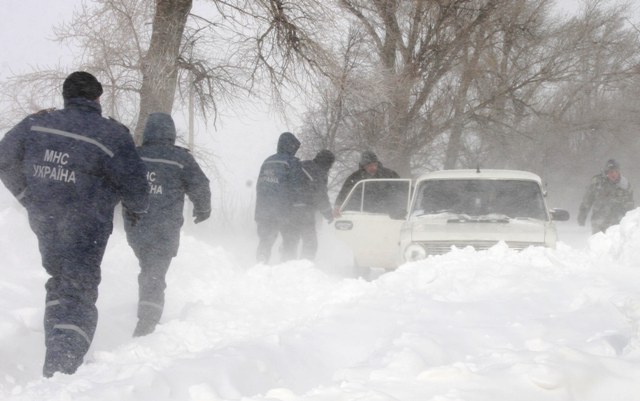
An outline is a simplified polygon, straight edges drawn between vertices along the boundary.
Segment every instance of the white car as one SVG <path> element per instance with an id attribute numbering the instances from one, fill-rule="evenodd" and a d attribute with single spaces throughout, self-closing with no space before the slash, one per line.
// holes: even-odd
<path id="1" fill-rule="evenodd" d="M 341 207 L 341 216 L 334 224 L 337 236 L 346 242 L 353 252 L 355 266 L 393 269 L 405 262 L 425 258 L 429 255 L 447 253 L 454 247 L 462 248 L 470 246 L 478 250 L 487 249 L 503 240 L 510 248 L 521 249 L 531 246 L 555 247 L 557 236 L 554 220 L 569 220 L 569 214 L 565 209 L 548 209 L 540 177 L 530 172 L 511 170 L 479 170 L 446 170 L 427 173 L 419 177 L 413 186 L 410 179 L 376 179 L 360 181 L 352 190 Z"/>

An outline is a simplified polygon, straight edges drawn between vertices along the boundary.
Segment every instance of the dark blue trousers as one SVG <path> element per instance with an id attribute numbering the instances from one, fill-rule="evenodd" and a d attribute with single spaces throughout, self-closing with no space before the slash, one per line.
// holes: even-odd
<path id="1" fill-rule="evenodd" d="M 154 331 L 155 327 L 159 322 L 163 312 L 165 301 L 166 277 L 173 256 L 164 253 L 151 250 L 137 249 L 135 252 L 139 260 L 140 268 L 140 272 L 138 276 L 139 290 L 139 297 L 137 314 L 138 318 L 138 323 L 134 332 L 134 336 L 140 336 L 148 334 Z"/>
<path id="2" fill-rule="evenodd" d="M 286 221 L 272 220 L 266 220 L 264 221 L 257 221 L 257 230 L 259 241 L 256 256 L 257 262 L 266 264 L 269 263 L 273 246 L 280 234 L 282 238 L 282 247 L 281 260 L 282 262 L 295 259 L 297 258 L 297 247 L 299 235 L 296 227 Z"/>
<path id="3" fill-rule="evenodd" d="M 46 284 L 46 305 L 44 319 L 46 353 L 43 370 L 43 375 L 50 378 L 56 371 L 71 375 L 83 363 L 83 359 L 93 340 L 98 317 L 96 305 L 98 294 L 98 288 L 101 278 L 100 266 L 112 227 L 78 219 L 64 219 L 34 216 L 30 216 L 30 224 L 37 237 L 43 265 L 50 277 Z"/>

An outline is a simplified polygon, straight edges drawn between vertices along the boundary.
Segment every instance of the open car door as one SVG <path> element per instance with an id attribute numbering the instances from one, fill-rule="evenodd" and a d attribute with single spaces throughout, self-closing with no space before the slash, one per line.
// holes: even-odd
<path id="1" fill-rule="evenodd" d="M 337 237 L 346 242 L 353 253 L 356 265 L 362 267 L 376 267 L 388 269 L 393 269 L 397 267 L 400 261 L 399 254 L 399 243 L 400 229 L 407 216 L 410 201 L 411 179 L 369 179 L 358 182 L 351 191 L 340 208 L 341 216 L 334 222 Z"/>

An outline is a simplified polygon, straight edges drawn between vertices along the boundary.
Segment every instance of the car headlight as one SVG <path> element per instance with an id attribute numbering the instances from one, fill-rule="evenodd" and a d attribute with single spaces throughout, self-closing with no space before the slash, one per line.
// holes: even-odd
<path id="1" fill-rule="evenodd" d="M 411 244 L 405 248 L 404 255 L 404 259 L 408 262 L 421 260 L 426 258 L 427 255 L 425 249 L 421 245 L 417 244 Z"/>

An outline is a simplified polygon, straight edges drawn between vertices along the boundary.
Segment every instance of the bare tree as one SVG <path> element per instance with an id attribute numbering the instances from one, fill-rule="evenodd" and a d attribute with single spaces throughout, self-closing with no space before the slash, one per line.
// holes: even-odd
<path id="1" fill-rule="evenodd" d="M 229 100 L 244 94 L 261 95 L 260 89 L 265 83 L 271 87 L 271 96 L 278 98 L 284 85 L 304 81 L 306 68 L 318 69 L 322 52 L 307 32 L 311 21 L 318 21 L 324 7 L 322 2 L 313 0 L 290 2 L 275 0 L 250 1 L 246 0 L 212 0 L 201 10 L 208 15 L 192 15 L 192 0 L 95 0 L 90 3 L 82 3 L 70 22 L 61 24 L 55 31 L 57 39 L 62 42 L 71 42 L 83 51 L 75 67 L 93 71 L 105 84 L 106 92 L 102 100 L 106 112 L 134 127 L 139 136 L 148 112 L 157 111 L 171 112 L 176 98 L 184 100 L 193 95 L 195 104 L 201 116 L 215 115 L 217 102 Z M 55 66 L 46 74 L 32 74 L 21 81 L 55 77 L 50 86 L 55 87 L 66 74 Z"/>
<path id="2" fill-rule="evenodd" d="M 636 162 L 636 156 L 640 149 L 637 139 L 640 108 L 635 95 L 640 85 L 640 34 L 629 22 L 630 9 L 628 4 L 621 4 L 605 7 L 606 3 L 599 1 L 588 1 L 582 10 L 568 25 L 562 36 L 572 44 L 573 53 L 570 78 L 558 84 L 555 92 L 542 106 L 542 118 L 547 134 L 540 138 L 538 149 L 546 150 L 547 158 L 532 160 L 537 168 L 543 168 L 555 172 L 549 181 L 561 188 L 578 177 L 583 186 L 578 187 L 580 193 L 588 178 L 599 170 L 607 159 L 614 157 L 620 160 L 636 186 L 640 184 L 640 169 Z"/>
<path id="3" fill-rule="evenodd" d="M 628 15 L 625 6 L 606 8 L 602 1 L 594 0 L 588 2 L 591 18 L 575 18 L 565 21 L 552 17 L 552 0 L 477 1 L 423 2 L 337 0 L 352 23 L 350 30 L 361 32 L 365 40 L 354 42 L 354 46 L 333 47 L 337 59 L 355 60 L 353 69 L 335 69 L 329 77 L 331 84 L 324 86 L 316 104 L 311 106 L 303 127 L 306 137 L 321 136 L 319 143 L 329 143 L 343 158 L 351 158 L 354 151 L 372 148 L 404 175 L 436 168 L 474 167 L 479 163 L 484 166 L 540 169 L 549 164 L 548 156 L 523 158 L 522 149 L 540 149 L 535 155 L 548 154 L 549 146 L 559 140 L 548 132 L 553 119 L 560 120 L 559 111 L 581 109 L 578 101 L 593 84 L 609 91 L 616 85 L 629 85 L 639 51 L 632 32 L 623 26 L 623 16 Z M 582 71 L 585 60 L 589 66 L 598 61 L 599 68 L 590 68 L 587 75 Z M 568 96 L 567 88 L 573 88 L 576 94 Z M 343 29 L 336 36 L 348 37 Z M 598 115 L 592 107 L 587 113 Z M 566 105 L 559 110 L 557 101 Z M 608 110 L 600 104 L 600 111 Z"/>
<path id="4" fill-rule="evenodd" d="M 141 66 L 142 80 L 140 91 L 140 105 L 134 138 L 139 142 L 142 135 L 144 124 L 148 115 L 153 112 L 163 112 L 171 114 L 175 97 L 179 67 L 178 60 L 188 15 L 192 7 L 192 0 L 156 0 L 156 7 L 152 25 L 152 31 L 149 48 L 145 55 Z"/>
<path id="5" fill-rule="evenodd" d="M 404 175 L 409 175 L 413 168 L 416 155 L 427 152 L 436 139 L 450 128 L 451 118 L 451 105 L 449 100 L 455 97 L 452 86 L 456 83 L 453 72 L 458 69 L 474 35 L 497 9 L 500 0 L 474 1 L 452 1 L 444 3 L 421 1 L 375 1 L 337 0 L 338 4 L 351 22 L 352 29 L 362 33 L 364 40 L 358 42 L 359 51 L 352 53 L 362 55 L 359 69 L 352 69 L 358 74 L 350 76 L 348 116 L 344 119 L 345 133 L 353 141 L 346 147 L 360 150 L 371 148 L 377 151 L 389 165 Z M 344 90 L 344 73 L 332 75 L 336 93 Z M 359 96 L 355 92 L 364 89 L 367 97 Z"/>

